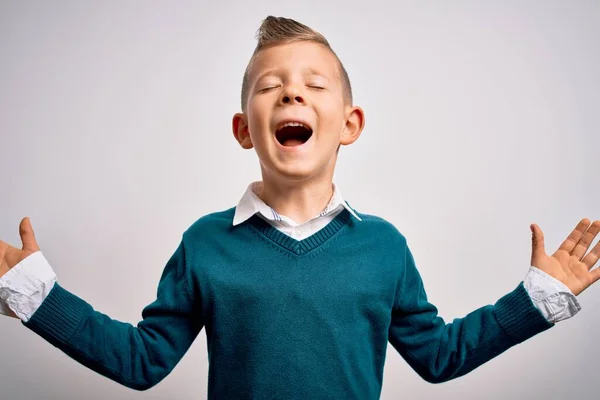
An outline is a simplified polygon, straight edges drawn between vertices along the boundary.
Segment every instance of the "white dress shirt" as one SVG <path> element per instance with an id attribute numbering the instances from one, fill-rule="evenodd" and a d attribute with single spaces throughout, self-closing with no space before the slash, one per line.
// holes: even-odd
<path id="1" fill-rule="evenodd" d="M 0 278 L 0 313 L 8 315 L 8 307 L 23 321 L 28 321 L 49 293 L 57 279 L 53 269 L 40 251 L 24 259 Z M 333 183 L 333 194 L 328 204 L 322 212 L 306 222 L 299 224 L 289 218 L 279 214 L 257 197 L 262 181 L 250 183 L 236 207 L 232 225 L 241 224 L 254 215 L 257 214 L 281 232 L 299 241 L 304 239 L 317 232 L 329 223 L 341 210 L 346 209 L 359 221 L 361 220 L 354 210 L 344 201 L 339 188 Z M 530 267 L 523 284 L 534 304 L 549 322 L 555 323 L 573 316 L 581 309 L 576 298 L 566 285 L 535 267 Z"/>

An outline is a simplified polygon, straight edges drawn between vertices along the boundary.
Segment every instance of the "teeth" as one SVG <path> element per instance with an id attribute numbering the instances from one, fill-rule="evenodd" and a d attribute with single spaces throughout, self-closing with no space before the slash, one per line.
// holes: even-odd
<path id="1" fill-rule="evenodd" d="M 287 122 L 283 124 L 278 128 L 281 129 L 284 127 L 291 126 L 298 126 L 303 127 L 307 129 L 311 129 L 305 125 L 299 122 Z"/>

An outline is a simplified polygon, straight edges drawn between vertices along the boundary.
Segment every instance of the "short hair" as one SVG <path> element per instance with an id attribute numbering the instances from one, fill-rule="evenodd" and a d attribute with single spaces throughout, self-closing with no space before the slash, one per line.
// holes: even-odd
<path id="1" fill-rule="evenodd" d="M 244 73 L 241 94 L 241 102 L 242 110 L 245 111 L 248 96 L 249 74 L 250 65 L 257 54 L 262 50 L 273 45 L 284 44 L 301 41 L 308 41 L 318 43 L 327 48 L 335 57 L 339 64 L 341 78 L 344 97 L 349 104 L 352 104 L 352 90 L 350 80 L 347 72 L 339 58 L 323 35 L 307 26 L 292 19 L 281 17 L 268 16 L 262 22 L 256 34 L 256 37 L 258 42 Z"/>

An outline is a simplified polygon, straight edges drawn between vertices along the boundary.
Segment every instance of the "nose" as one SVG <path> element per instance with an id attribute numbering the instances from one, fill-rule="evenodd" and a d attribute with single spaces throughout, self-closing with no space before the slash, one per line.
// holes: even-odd
<path id="1" fill-rule="evenodd" d="M 280 99 L 280 104 L 291 104 L 293 103 L 304 104 L 305 100 L 298 89 L 294 86 L 289 86 L 283 92 Z"/>

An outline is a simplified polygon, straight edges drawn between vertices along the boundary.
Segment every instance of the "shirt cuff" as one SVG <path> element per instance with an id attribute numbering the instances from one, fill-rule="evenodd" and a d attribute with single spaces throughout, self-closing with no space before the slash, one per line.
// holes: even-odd
<path id="1" fill-rule="evenodd" d="M 0 278 L 0 298 L 23 322 L 27 322 L 39 307 L 49 293 L 57 279 L 56 275 L 48 262 L 39 250 L 24 259 L 16 265 Z"/>
<path id="2" fill-rule="evenodd" d="M 572 317 L 580 311 L 581 307 L 577 299 L 566 285 L 538 268 L 531 266 L 524 281 L 524 286 L 531 298 L 534 304 L 549 322 L 554 323 L 565 320 Z"/>
<path id="3" fill-rule="evenodd" d="M 10 314 L 10 310 L 4 301 L 0 300 L 0 314 L 8 316 L 13 316 Z"/>

